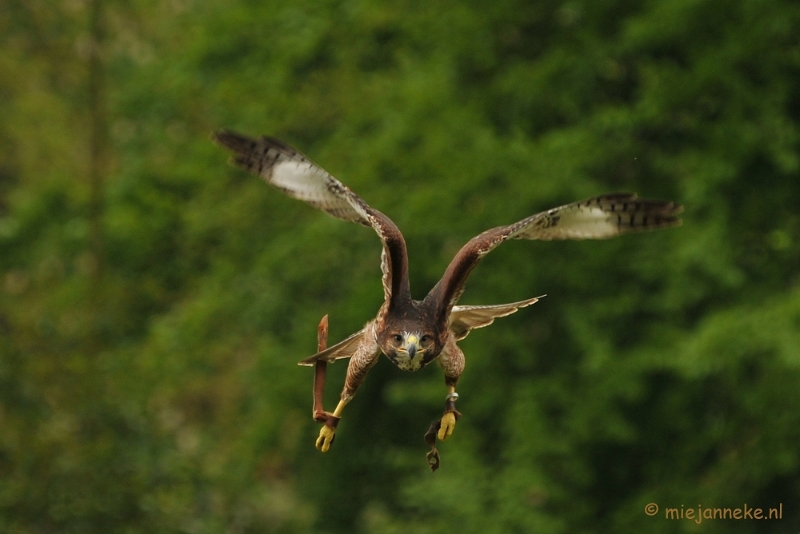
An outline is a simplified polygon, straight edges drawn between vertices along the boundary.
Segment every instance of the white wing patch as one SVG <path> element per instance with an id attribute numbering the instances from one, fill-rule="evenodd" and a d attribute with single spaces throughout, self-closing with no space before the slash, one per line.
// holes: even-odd
<path id="1" fill-rule="evenodd" d="M 326 173 L 308 162 L 290 160 L 277 163 L 273 168 L 268 181 L 273 185 L 281 189 L 295 198 L 305 201 L 320 203 L 327 201 L 330 196 L 327 186 Z"/>
<path id="2" fill-rule="evenodd" d="M 562 210 L 556 215 L 555 224 L 551 226 L 537 228 L 533 226 L 511 237 L 516 238 L 521 238 L 545 240 L 560 239 L 599 239 L 613 237 L 619 233 L 617 224 L 615 220 L 610 220 L 609 214 L 597 207 L 574 207 Z M 553 223 L 553 215 L 548 222 Z"/>

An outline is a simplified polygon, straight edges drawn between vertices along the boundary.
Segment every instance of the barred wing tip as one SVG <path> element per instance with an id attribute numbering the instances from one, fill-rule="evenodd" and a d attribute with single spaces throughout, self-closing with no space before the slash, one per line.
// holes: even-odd
<path id="1" fill-rule="evenodd" d="M 260 173 L 260 169 L 255 166 L 253 160 L 252 155 L 256 148 L 257 140 L 224 129 L 217 132 L 212 132 L 211 139 L 214 143 L 232 153 L 228 160 L 228 164 L 251 172 Z"/>
<path id="2" fill-rule="evenodd" d="M 241 156 L 252 151 L 257 144 L 257 140 L 225 129 L 216 132 L 212 132 L 210 136 L 211 140 L 217 145 L 234 153 L 230 160 L 232 164 L 241 165 L 235 156 Z"/>
<path id="3" fill-rule="evenodd" d="M 307 159 L 290 146 L 275 138 L 263 135 L 256 138 L 249 137 L 223 128 L 217 132 L 211 132 L 210 137 L 212 142 L 234 154 L 229 159 L 229 164 L 261 176 L 264 170 L 270 170 L 280 157 L 296 158 L 302 162 Z M 268 149 L 274 150 L 272 157 L 267 157 Z M 269 176 L 262 176 L 267 178 L 269 182 Z"/>

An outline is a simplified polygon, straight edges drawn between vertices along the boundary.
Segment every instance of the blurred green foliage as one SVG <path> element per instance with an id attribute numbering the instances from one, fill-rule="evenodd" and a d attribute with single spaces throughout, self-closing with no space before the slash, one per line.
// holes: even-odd
<path id="1" fill-rule="evenodd" d="M 0 12 L 0 531 L 12 533 L 515 532 L 797 532 L 800 516 L 800 5 L 789 0 L 537 1 L 466 2 L 133 0 L 129 2 L 2 0 Z M 421 434 L 440 413 L 444 390 L 438 367 L 407 375 L 381 360 L 346 413 L 335 445 L 326 456 L 312 448 L 317 426 L 311 422 L 311 372 L 294 364 L 315 350 L 316 323 L 329 312 L 332 343 L 355 331 L 374 315 L 381 301 L 378 240 L 371 231 L 324 216 L 225 164 L 226 155 L 207 140 L 220 127 L 277 136 L 297 146 L 399 224 L 409 244 L 413 293 L 420 299 L 438 279 L 455 251 L 474 234 L 559 204 L 618 189 L 675 200 L 687 206 L 682 229 L 603 242 L 510 243 L 492 253 L 475 272 L 462 303 L 501 303 L 548 293 L 541 302 L 472 335 L 462 344 L 469 363 L 459 387 L 463 417 L 452 439 L 441 446 L 442 469 L 429 473 Z M 784 506 L 782 521 L 672 520 L 643 513 L 650 501 L 665 507 Z M 91 210 L 91 131 L 103 132 L 103 213 Z M 101 61 L 103 90 L 92 98 L 88 86 L 90 57 L 96 50 Z M 328 403 L 337 398 L 346 365 L 329 368 Z M 102 33 L 91 33 L 90 11 L 100 4 Z"/>

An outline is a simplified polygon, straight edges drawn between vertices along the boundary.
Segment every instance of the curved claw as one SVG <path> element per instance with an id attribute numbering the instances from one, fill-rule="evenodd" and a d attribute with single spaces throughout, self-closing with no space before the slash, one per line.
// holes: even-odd
<path id="1" fill-rule="evenodd" d="M 441 421 L 441 425 L 437 435 L 439 439 L 443 441 L 452 435 L 454 429 L 456 424 L 456 417 L 454 412 L 447 412 L 442 416 Z"/>
<path id="2" fill-rule="evenodd" d="M 327 452 L 334 440 L 335 436 L 336 429 L 326 425 L 324 425 L 321 429 L 318 437 L 315 444 L 316 448 L 322 452 Z"/>

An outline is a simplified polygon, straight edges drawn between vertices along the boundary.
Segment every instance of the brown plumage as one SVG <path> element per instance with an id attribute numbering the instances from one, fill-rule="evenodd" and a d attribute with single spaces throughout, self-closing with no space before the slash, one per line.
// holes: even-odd
<path id="1" fill-rule="evenodd" d="M 487 230 L 464 245 L 450 263 L 441 279 L 423 300 L 413 300 L 410 293 L 406 244 L 400 230 L 387 216 L 369 206 L 346 186 L 288 145 L 270 137 L 251 138 L 223 130 L 212 137 L 218 144 L 232 151 L 234 164 L 257 175 L 289 196 L 301 200 L 334 217 L 373 228 L 383 244 L 381 267 L 383 275 L 384 301 L 376 317 L 362 329 L 339 343 L 301 361 L 299 365 L 314 365 L 317 360 L 332 361 L 343 358 L 351 358 L 337 416 L 352 397 L 382 352 L 402 370 L 416 371 L 436 359 L 443 369 L 451 403 L 456 397 L 455 386 L 464 368 L 464 356 L 456 342 L 466 337 L 472 329 L 487 326 L 496 318 L 506 316 L 539 300 L 534 298 L 514 303 L 492 306 L 457 306 L 470 273 L 485 255 L 508 239 L 554 240 L 559 239 L 604 239 L 627 233 L 672 227 L 680 224 L 681 207 L 667 201 L 642 199 L 631 193 L 613 193 L 566 205 L 533 215 L 515 223 Z M 448 437 L 455 423 L 443 418 L 439 438 Z M 331 430 L 325 445 L 319 447 L 326 451 L 333 434 Z"/>

